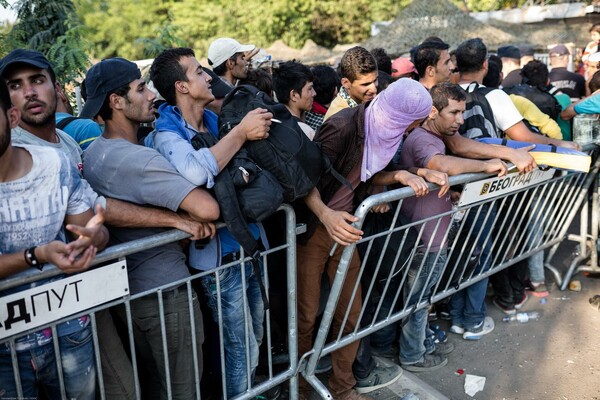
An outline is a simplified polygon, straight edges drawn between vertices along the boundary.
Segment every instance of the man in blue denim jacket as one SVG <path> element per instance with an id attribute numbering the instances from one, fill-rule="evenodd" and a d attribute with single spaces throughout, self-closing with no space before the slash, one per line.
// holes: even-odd
<path id="1" fill-rule="evenodd" d="M 166 101 L 159 109 L 159 117 L 156 121 L 155 130 L 146 138 L 146 145 L 157 150 L 172 163 L 181 175 L 197 186 L 213 187 L 215 178 L 247 140 L 259 140 L 268 136 L 272 114 L 263 109 L 257 109 L 251 112 L 228 134 L 212 147 L 195 150 L 190 141 L 198 134 L 205 133 L 218 138 L 217 115 L 205 108 L 214 98 L 210 88 L 212 79 L 202 68 L 191 49 L 177 48 L 167 50 L 158 56 L 152 64 L 150 76 L 156 88 Z M 218 285 L 220 285 L 221 314 L 223 331 L 223 346 L 225 353 L 225 383 L 228 398 L 244 392 L 249 386 L 246 368 L 248 360 L 251 370 L 249 374 L 253 377 L 258 362 L 258 352 L 263 336 L 264 307 L 258 280 L 262 278 L 255 275 L 250 262 L 244 264 L 244 273 L 238 264 L 201 278 L 215 321 L 219 322 L 218 297 Z M 190 266 L 200 270 L 210 270 L 238 260 L 240 256 L 240 245 L 227 228 L 218 229 L 216 238 L 201 249 L 194 245 L 190 246 Z M 264 246 L 268 244 L 261 224 L 250 224 L 250 229 L 255 239 L 261 239 Z M 246 326 L 248 326 L 248 337 L 249 349 L 246 349 Z M 245 285 L 246 298 L 242 297 Z M 245 314 L 250 320 L 246 321 Z"/>

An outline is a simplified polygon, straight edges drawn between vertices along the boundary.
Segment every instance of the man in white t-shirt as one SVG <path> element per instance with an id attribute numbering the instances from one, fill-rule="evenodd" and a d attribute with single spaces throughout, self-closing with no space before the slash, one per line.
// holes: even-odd
<path id="1" fill-rule="evenodd" d="M 19 109 L 10 106 L 10 98 L 5 84 L 0 81 L 0 233 L 0 279 L 35 269 L 43 270 L 45 263 L 51 263 L 66 273 L 74 273 L 86 270 L 98 251 L 103 249 L 108 241 L 108 233 L 103 224 L 103 214 L 100 207 L 96 216 L 91 209 L 92 203 L 84 188 L 80 175 L 64 153 L 51 148 L 28 145 L 11 145 L 11 131 L 19 121 Z M 37 398 L 41 388 L 49 398 L 60 398 L 61 394 L 52 331 L 48 326 L 37 331 L 15 339 L 16 361 L 11 354 L 11 347 L 6 343 L 0 344 L 0 395 L 4 398 L 16 398 L 18 394 L 12 364 L 17 361 L 19 381 L 24 398 Z M 62 380 L 67 398 L 94 399 L 96 377 L 92 336 L 89 316 L 83 316 L 58 324 L 56 328 L 62 363 Z M 1 291 L 0 297 L 23 290 L 61 277 L 57 276 Z M 6 330 L 10 325 L 19 324 L 19 318 L 10 318 L 4 322 Z M 73 236 L 73 241 L 66 243 L 67 231 Z"/>

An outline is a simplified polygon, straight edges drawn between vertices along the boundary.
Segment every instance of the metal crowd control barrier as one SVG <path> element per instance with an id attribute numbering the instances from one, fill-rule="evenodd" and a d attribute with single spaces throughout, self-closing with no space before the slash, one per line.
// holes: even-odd
<path id="1" fill-rule="evenodd" d="M 535 170 L 525 175 L 512 174 L 504 178 L 485 179 L 492 175 L 466 174 L 449 178 L 452 185 L 472 184 L 482 197 L 479 201 L 458 206 L 449 212 L 411 223 L 400 223 L 400 210 L 405 199 L 415 195 L 411 188 L 404 188 L 386 192 L 369 197 L 359 206 L 355 214 L 359 219 L 354 225 L 360 229 L 365 229 L 365 221 L 375 215 L 369 211 L 377 205 L 390 204 L 394 216 L 374 233 L 363 237 L 359 243 L 344 248 L 312 350 L 301 356 L 300 372 L 323 399 L 332 398 L 325 386 L 314 374 L 319 359 L 351 343 L 395 324 L 411 314 L 455 293 L 541 251 L 552 247 L 551 258 L 555 249 L 566 237 L 566 232 L 582 204 L 587 204 L 587 194 L 591 185 L 598 180 L 599 162 L 594 145 L 585 149 L 593 152 L 594 159 L 591 171 L 587 174 Z M 432 254 L 436 262 L 440 256 L 431 250 L 431 243 L 426 243 L 419 248 L 425 256 L 417 258 L 413 243 L 419 243 L 427 222 L 433 226 L 433 236 L 439 234 L 448 245 L 447 256 L 438 279 L 430 293 L 426 291 L 430 276 L 420 290 L 408 284 L 409 271 L 419 273 L 424 269 L 426 255 Z M 351 258 L 354 251 L 360 251 L 361 264 L 357 282 L 345 282 Z M 328 339 L 336 307 L 341 307 L 344 317 L 338 334 Z M 358 321 L 349 321 L 350 307 L 358 293 L 362 293 L 362 306 Z M 344 284 L 352 286 L 352 297 L 345 305 L 339 301 Z M 453 218 L 448 230 L 441 227 L 442 217 Z M 597 194 L 595 192 L 593 226 L 597 228 Z M 565 281 L 556 270 L 551 269 L 559 283 Z M 436 185 L 430 185 L 430 190 L 436 190 Z M 498 192 L 497 197 L 489 194 L 494 191 Z"/>
<path id="2" fill-rule="evenodd" d="M 163 295 L 172 290 L 178 290 L 185 295 L 189 320 L 179 320 L 178 324 L 187 324 L 190 328 L 192 346 L 189 350 L 192 354 L 194 370 L 194 381 L 189 392 L 194 393 L 196 399 L 201 399 L 200 384 L 202 361 L 197 357 L 196 324 L 193 304 L 194 284 L 201 278 L 214 273 L 217 287 L 218 317 L 215 317 L 219 325 L 219 361 L 223 372 L 220 383 L 216 383 L 223 391 L 223 398 L 227 398 L 225 376 L 225 351 L 223 344 L 222 317 L 219 272 L 227 268 L 239 268 L 245 258 L 242 250 L 241 259 L 222 266 L 218 269 L 199 273 L 165 286 L 130 296 L 126 295 L 121 298 L 55 321 L 45 327 L 51 326 L 60 387 L 61 397 L 66 400 L 65 386 L 62 373 L 63 367 L 57 335 L 57 326 L 61 323 L 85 315 L 90 315 L 91 321 L 97 380 L 97 393 L 101 399 L 122 397 L 108 396 L 105 392 L 105 377 L 102 371 L 105 360 L 101 354 L 101 343 L 105 338 L 98 331 L 107 320 L 112 321 L 108 312 L 108 308 L 121 307 L 121 312 L 116 314 L 125 315 L 124 322 L 127 332 L 123 342 L 124 348 L 129 347 L 131 363 L 130 370 L 133 382 L 129 396 L 140 400 L 142 394 L 142 385 L 140 381 L 140 370 L 142 366 L 137 359 L 137 349 L 132 317 L 132 307 L 138 299 L 156 299 L 160 311 L 161 357 L 164 364 L 163 394 L 169 399 L 173 398 L 173 389 L 174 381 L 170 375 L 168 346 L 172 339 L 167 333 Z M 285 234 L 285 244 L 261 252 L 264 268 L 264 283 L 268 293 L 269 284 L 286 285 L 287 318 L 286 326 L 281 327 L 287 338 L 285 344 L 289 357 L 285 358 L 283 365 L 276 370 L 271 350 L 274 345 L 271 334 L 272 322 L 269 309 L 265 311 L 265 338 L 261 345 L 266 347 L 266 377 L 262 382 L 249 385 L 245 391 L 234 398 L 238 400 L 253 398 L 277 386 L 289 381 L 291 398 L 296 398 L 297 382 L 296 291 L 296 223 L 294 211 L 289 205 L 282 205 L 279 210 L 285 212 L 286 229 Z M 93 263 L 95 265 L 118 259 L 123 259 L 126 255 L 187 238 L 189 234 L 174 230 L 157 235 L 113 246 L 98 254 Z M 60 275 L 60 271 L 52 266 L 41 273 L 36 271 L 0 281 L 0 291 L 45 278 Z M 20 378 L 15 343 L 16 339 L 40 330 L 38 326 L 0 340 L 0 346 L 8 344 L 11 352 L 14 376 L 18 398 L 24 398 Z M 269 265 L 267 256 L 279 252 L 285 255 L 287 282 L 272 282 L 269 278 Z M 245 359 L 247 378 L 250 383 L 249 329 L 252 329 L 249 315 L 245 311 L 244 319 L 246 350 Z M 245 295 L 241 307 L 245 307 L 247 302 Z M 242 280 L 245 270 L 241 268 Z M 274 268 L 285 268 L 275 264 Z M 0 384 L 0 397 L 3 391 Z"/>

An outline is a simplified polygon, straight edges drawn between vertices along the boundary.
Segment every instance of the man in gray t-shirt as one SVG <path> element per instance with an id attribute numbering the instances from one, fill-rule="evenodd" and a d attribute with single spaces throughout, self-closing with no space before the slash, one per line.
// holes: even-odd
<path id="1" fill-rule="evenodd" d="M 89 117 L 100 115 L 105 122 L 105 132 L 86 150 L 84 176 L 100 194 L 139 204 L 166 208 L 175 211 L 182 209 L 198 220 L 209 221 L 216 219 L 219 213 L 216 201 L 205 191 L 197 188 L 179 175 L 166 159 L 154 150 L 137 145 L 137 129 L 140 122 L 151 122 L 154 118 L 152 106 L 155 96 L 146 86 L 136 65 L 121 58 L 106 59 L 94 66 L 87 72 L 86 87 L 89 96 L 81 115 Z M 157 296 L 147 296 L 131 301 L 134 332 L 138 354 L 144 361 L 142 368 L 148 368 L 149 379 L 140 382 L 145 390 L 166 397 L 165 368 L 163 349 L 163 340 L 167 341 L 172 398 L 193 398 L 195 389 L 192 340 L 196 341 L 199 365 L 201 371 L 203 332 L 201 314 L 196 294 L 192 294 L 192 303 L 195 326 L 195 339 L 191 335 L 190 313 L 186 286 L 174 282 L 190 277 L 180 243 L 172 243 L 143 251 L 127 257 L 131 294 L 161 287 L 166 320 L 166 338 L 162 333 Z M 162 229 L 111 228 L 110 232 L 113 242 L 124 242 L 158 233 Z M 206 223 L 202 237 L 215 235 L 214 224 Z M 124 318 L 124 311 L 118 314 Z"/>

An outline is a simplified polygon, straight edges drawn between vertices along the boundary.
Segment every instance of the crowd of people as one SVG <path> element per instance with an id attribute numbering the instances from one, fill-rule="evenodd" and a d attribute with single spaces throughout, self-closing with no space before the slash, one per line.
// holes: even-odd
<path id="1" fill-rule="evenodd" d="M 131 318 L 143 398 L 194 398 L 203 369 L 224 374 L 227 399 L 245 392 L 254 382 L 265 331 L 264 265 L 247 261 L 225 269 L 220 266 L 241 260 L 240 243 L 231 227 L 214 228 L 224 206 L 212 194 L 222 172 L 247 141 L 264 140 L 277 120 L 264 107 L 248 112 L 226 136 L 219 137 L 219 116 L 224 99 L 238 85 L 253 85 L 283 105 L 309 139 L 319 143 L 322 152 L 346 183 L 326 173 L 302 202 L 308 209 L 307 232 L 297 238 L 297 314 L 299 355 L 311 350 L 318 317 L 323 278 L 332 283 L 345 246 L 359 241 L 365 233 L 353 226 L 355 208 L 366 196 L 400 186 L 410 187 L 416 194 L 402 203 L 401 214 L 411 223 L 450 211 L 457 194 L 449 189 L 449 176 L 472 172 L 506 175 L 509 162 L 525 174 L 538 166 L 528 152 L 538 143 L 577 149 L 569 120 L 578 114 L 600 114 L 600 56 L 597 52 L 600 26 L 591 29 L 595 42 L 586 48 L 587 77 L 568 71 L 569 48 L 559 43 L 549 51 L 550 67 L 533 57 L 533 48 L 506 45 L 492 55 L 481 39 L 468 39 L 453 49 L 439 37 L 429 37 L 412 49 L 409 56 L 391 59 L 384 49 L 350 48 L 334 68 L 327 65 L 308 66 L 296 61 L 269 63 L 264 67 L 250 68 L 257 48 L 226 37 L 215 40 L 208 49 L 208 69 L 190 48 L 167 49 L 154 60 L 146 80 L 134 62 L 121 58 L 108 58 L 90 67 L 81 88 L 86 102 L 77 118 L 49 61 L 39 52 L 17 48 L 0 61 L 0 279 L 52 263 L 68 275 L 88 269 L 97 252 L 109 245 L 127 242 L 176 228 L 191 234 L 191 243 L 173 242 L 127 256 L 129 288 L 132 295 L 162 287 L 161 306 L 156 296 L 139 297 L 131 302 Z M 425 309 L 412 313 L 395 335 L 373 335 L 332 352 L 328 388 L 335 399 L 370 399 L 367 393 L 395 382 L 405 370 L 421 373 L 443 367 L 454 345 L 428 325 L 429 312 Z M 127 325 L 128 314 L 122 306 L 96 312 L 104 392 L 108 399 L 135 399 L 135 381 L 128 344 L 117 327 Z M 64 386 L 68 398 L 94 399 L 98 390 L 90 317 L 85 316 L 57 325 Z M 51 329 L 43 329 L 15 340 L 23 396 L 61 398 Z M 403 302 L 414 303 L 436 285 L 448 260 L 446 234 L 452 217 L 426 223 L 405 284 Z M 524 261 L 497 273 L 490 279 L 495 295 L 492 303 L 506 314 L 515 314 L 531 296 L 547 296 L 542 251 Z M 437 306 L 438 314 L 450 320 L 450 332 L 466 340 L 479 340 L 495 328 L 486 310 L 487 279 L 481 279 Z M 356 250 L 351 258 L 330 333 L 349 333 L 361 324 L 362 296 L 354 293 L 362 262 Z M 480 233 L 481 261 L 475 271 L 489 269 L 491 222 L 498 211 L 492 203 L 481 214 L 469 215 L 467 225 Z M 9 344 L 0 344 L 0 398 L 17 396 Z M 214 365 L 203 351 L 203 343 L 213 337 L 221 331 L 225 366 Z M 248 230 L 264 251 L 274 240 L 265 223 L 251 223 Z M 520 149 L 486 144 L 475 140 L 483 137 L 508 138 L 532 144 Z M 204 272 L 190 295 L 182 281 Z M 301 378 L 300 399 L 309 399 L 312 388 Z M 42 283 L 36 282 L 4 291 L 3 296 Z M 373 356 L 387 357 L 395 363 L 382 365 Z M 378 206 L 373 212 L 390 213 L 390 206 Z M 140 126 L 153 125 L 150 134 Z M 430 193 L 428 183 L 440 186 Z M 531 219 L 539 210 L 527 210 Z"/>

